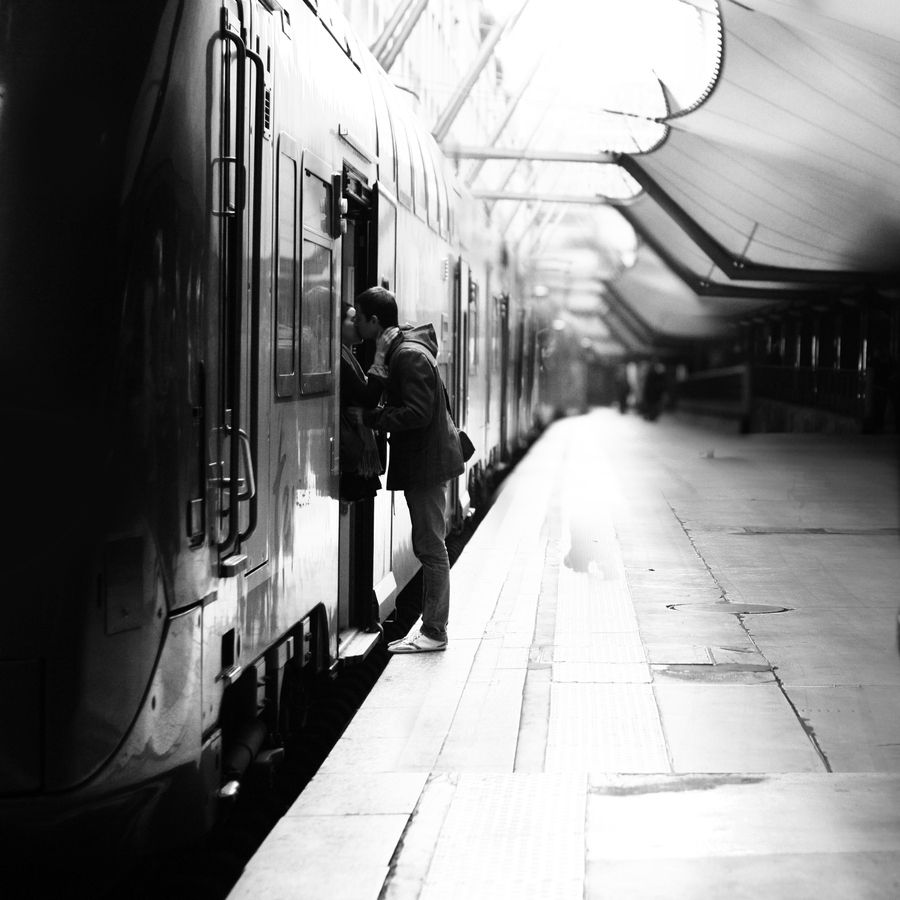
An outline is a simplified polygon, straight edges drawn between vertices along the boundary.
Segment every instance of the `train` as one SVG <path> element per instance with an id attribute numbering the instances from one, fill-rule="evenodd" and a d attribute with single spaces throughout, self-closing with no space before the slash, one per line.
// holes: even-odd
<path id="1" fill-rule="evenodd" d="M 6 0 L 0 24 L 0 272 L 9 574 L 0 640 L 0 706 L 3 716 L 0 816 L 5 849 L 14 853 L 48 833 L 90 844 L 109 857 L 182 844 L 208 832 L 252 763 L 285 742 L 315 681 L 370 651 L 399 594 L 416 574 L 405 505 L 383 489 L 367 514 L 340 500 L 339 377 L 341 305 L 374 283 L 396 292 L 402 320 L 433 323 L 441 346 L 439 364 L 457 422 L 477 447 L 464 475 L 448 487 L 448 530 L 459 526 L 489 494 L 492 479 L 531 438 L 542 411 L 559 407 L 541 379 L 552 350 L 552 322 L 533 300 L 526 270 L 511 256 L 407 102 L 328 0 L 145 0 L 140 4 Z"/>

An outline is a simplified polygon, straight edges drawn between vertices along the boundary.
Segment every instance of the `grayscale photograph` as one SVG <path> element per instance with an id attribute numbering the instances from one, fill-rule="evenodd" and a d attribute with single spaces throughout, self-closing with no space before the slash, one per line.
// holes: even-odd
<path id="1" fill-rule="evenodd" d="M 900 4 L 880 0 L 0 0 L 0 348 L 7 567 L 0 625 L 0 896 L 17 900 L 898 900 L 900 892 Z"/>

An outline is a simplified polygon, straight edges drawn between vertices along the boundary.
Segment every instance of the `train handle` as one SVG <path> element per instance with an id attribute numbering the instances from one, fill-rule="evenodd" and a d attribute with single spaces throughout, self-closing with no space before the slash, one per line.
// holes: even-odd
<path id="1" fill-rule="evenodd" d="M 246 478 L 242 478 L 239 474 L 227 477 L 221 475 L 212 480 L 219 487 L 228 488 L 230 497 L 235 496 L 238 502 L 244 502 L 254 499 L 256 495 L 256 489 L 255 474 L 249 437 L 243 429 L 233 429 L 229 424 L 216 429 L 232 439 L 236 433 L 238 440 L 232 442 L 238 446 L 239 458 L 243 460 Z M 231 515 L 230 507 L 227 514 Z"/>
<path id="2" fill-rule="evenodd" d="M 249 48 L 245 48 L 246 57 L 256 67 L 253 161 L 251 257 L 251 271 L 250 328 L 251 332 L 249 368 L 250 380 L 250 406 L 249 429 L 253 439 L 246 438 L 246 458 L 248 472 L 252 473 L 252 448 L 259 448 L 258 419 L 259 370 L 259 324 L 262 202 L 262 161 L 264 145 L 265 119 L 265 66 L 261 57 Z M 258 513 L 255 486 L 249 498 L 247 527 L 238 534 L 238 543 L 245 543 L 257 526 Z"/>
<path id="3" fill-rule="evenodd" d="M 251 450 L 251 446 L 249 437 L 243 429 L 238 429 L 237 434 L 245 466 L 247 490 L 243 491 L 238 491 L 237 499 L 242 502 L 255 500 L 256 494 L 256 490 L 255 475 Z"/>
<path id="4" fill-rule="evenodd" d="M 228 10 L 222 8 L 222 38 L 235 46 L 238 67 L 235 112 L 235 196 L 234 227 L 228 233 L 229 240 L 227 250 L 231 263 L 231 276 L 227 298 L 230 316 L 231 339 L 227 377 L 232 410 L 230 428 L 238 429 L 240 422 L 240 385 L 241 322 L 243 279 L 243 214 L 245 206 L 245 179 L 246 165 L 244 127 L 246 112 L 245 86 L 246 82 L 246 47 L 240 35 L 231 30 Z M 229 449 L 229 464 L 232 477 L 226 479 L 229 496 L 228 529 L 225 538 L 217 544 L 220 554 L 225 554 L 235 542 L 238 535 L 238 511 L 240 499 L 240 480 L 237 476 L 241 453 L 239 442 L 232 440 Z"/>

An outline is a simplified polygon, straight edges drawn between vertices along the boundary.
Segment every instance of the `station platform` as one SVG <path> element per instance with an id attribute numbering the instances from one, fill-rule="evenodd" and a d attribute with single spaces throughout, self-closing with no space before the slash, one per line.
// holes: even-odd
<path id="1" fill-rule="evenodd" d="M 896 634 L 900 573 L 897 438 L 794 434 L 734 436 L 664 418 L 653 424 L 609 409 L 553 423 L 518 464 L 452 570 L 450 641 L 447 652 L 394 657 L 317 775 L 253 857 L 230 895 L 231 900 L 294 898 L 369 900 L 522 898 L 666 898 L 841 898 L 900 898 L 900 665 Z"/>

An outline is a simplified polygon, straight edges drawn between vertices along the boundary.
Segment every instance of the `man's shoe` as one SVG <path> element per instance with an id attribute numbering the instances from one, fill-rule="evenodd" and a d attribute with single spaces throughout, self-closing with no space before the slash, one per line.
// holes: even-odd
<path id="1" fill-rule="evenodd" d="M 414 633 L 402 639 L 391 642 L 388 646 L 389 653 L 413 653 L 442 651 L 446 649 L 447 645 L 447 640 L 437 640 L 420 633 Z"/>

